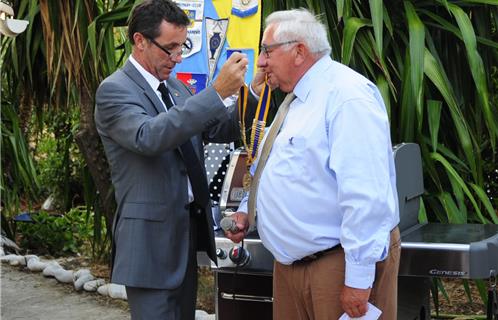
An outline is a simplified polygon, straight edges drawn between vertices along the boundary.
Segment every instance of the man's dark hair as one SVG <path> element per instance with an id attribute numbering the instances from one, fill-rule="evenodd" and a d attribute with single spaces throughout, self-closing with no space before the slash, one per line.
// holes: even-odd
<path id="1" fill-rule="evenodd" d="M 177 26 L 183 26 L 187 27 L 191 22 L 185 12 L 179 8 L 176 4 L 169 0 L 145 0 L 133 9 L 128 21 L 128 37 L 131 43 L 134 44 L 133 36 L 137 31 L 145 36 L 145 37 L 154 39 L 160 35 L 159 27 L 163 20 L 164 20 Z"/>

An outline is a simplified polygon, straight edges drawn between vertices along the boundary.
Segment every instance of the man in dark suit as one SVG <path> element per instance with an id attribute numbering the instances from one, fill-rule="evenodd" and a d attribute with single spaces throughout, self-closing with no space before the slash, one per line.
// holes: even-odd
<path id="1" fill-rule="evenodd" d="M 179 81 L 170 77 L 171 70 L 182 60 L 181 52 L 186 40 L 189 20 L 185 13 L 169 0 L 146 0 L 131 11 L 128 34 L 133 47 L 132 54 L 124 67 L 105 79 L 97 90 L 95 120 L 110 165 L 116 200 L 118 205 L 113 227 L 114 248 L 112 282 L 125 285 L 132 319 L 194 319 L 197 285 L 196 250 L 204 250 L 214 261 L 215 251 L 210 202 L 204 168 L 203 140 L 213 142 L 228 142 L 239 138 L 238 116 L 236 108 L 225 106 L 222 100 L 236 93 L 243 83 L 248 61 L 244 54 L 234 53 L 223 67 L 213 84 L 195 96 Z"/>

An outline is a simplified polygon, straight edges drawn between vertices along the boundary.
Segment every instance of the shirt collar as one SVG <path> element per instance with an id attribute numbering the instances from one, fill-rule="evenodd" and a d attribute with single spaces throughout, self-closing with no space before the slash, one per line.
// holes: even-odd
<path id="1" fill-rule="evenodd" d="M 153 75 L 144 68 L 143 67 L 132 55 L 129 55 L 129 60 L 135 67 L 143 77 L 144 77 L 146 81 L 151 87 L 156 92 L 161 82 Z M 165 85 L 167 85 L 165 81 L 164 80 Z"/>
<path id="2" fill-rule="evenodd" d="M 321 81 L 316 79 L 320 77 L 324 70 L 326 70 L 332 62 L 332 60 L 329 55 L 325 55 L 315 62 L 311 67 L 301 78 L 296 85 L 293 91 L 296 96 L 301 102 L 305 101 L 309 93 L 316 82 L 314 81 Z"/>

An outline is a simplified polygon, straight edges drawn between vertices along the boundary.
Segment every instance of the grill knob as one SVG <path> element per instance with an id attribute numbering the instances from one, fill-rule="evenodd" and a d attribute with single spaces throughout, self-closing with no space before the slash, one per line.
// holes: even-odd
<path id="1" fill-rule="evenodd" d="M 216 251 L 216 256 L 220 259 L 226 259 L 227 256 L 226 251 L 221 248 L 217 248 Z"/>
<path id="2" fill-rule="evenodd" d="M 231 261 L 237 265 L 242 266 L 246 265 L 249 261 L 250 259 L 250 255 L 248 251 L 244 248 L 240 246 L 235 246 L 229 250 L 229 257 Z"/>

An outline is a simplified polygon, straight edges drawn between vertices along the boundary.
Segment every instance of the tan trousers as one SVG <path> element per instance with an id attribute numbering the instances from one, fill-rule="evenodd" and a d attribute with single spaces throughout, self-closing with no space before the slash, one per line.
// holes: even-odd
<path id="1" fill-rule="evenodd" d="M 275 261 L 273 279 L 273 293 L 274 297 L 273 310 L 273 320 L 326 320 L 337 320 L 344 312 L 341 307 L 339 298 L 344 285 L 345 269 L 345 261 L 344 252 L 342 248 L 327 253 L 317 260 L 289 265 L 283 265 Z M 397 227 L 391 231 L 391 242 L 388 257 L 383 261 L 376 263 L 376 274 L 369 301 L 382 311 L 381 320 L 397 320 L 397 279 L 401 249 L 399 229 Z"/>

